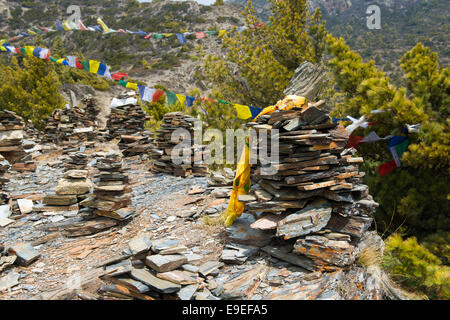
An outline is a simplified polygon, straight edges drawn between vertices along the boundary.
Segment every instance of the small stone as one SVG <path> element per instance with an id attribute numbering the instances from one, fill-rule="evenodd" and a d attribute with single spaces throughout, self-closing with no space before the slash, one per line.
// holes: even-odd
<path id="1" fill-rule="evenodd" d="M 197 284 L 193 285 L 190 285 L 183 288 L 177 293 L 178 298 L 181 300 L 191 300 L 193 296 L 196 292 L 198 289 L 199 285 Z"/>
<path id="2" fill-rule="evenodd" d="M 146 236 L 141 236 L 133 239 L 128 243 L 129 248 L 134 256 L 149 251 L 152 245 L 152 243 L 150 239 Z"/>
<path id="3" fill-rule="evenodd" d="M 154 240 L 152 243 L 152 251 L 156 253 L 158 253 L 163 250 L 179 246 L 179 242 L 175 240 L 171 240 L 161 239 L 159 240 Z"/>
<path id="4" fill-rule="evenodd" d="M 28 199 L 18 199 L 17 201 L 19 209 L 22 214 L 27 214 L 32 212 L 33 210 L 33 201 Z"/>
<path id="5" fill-rule="evenodd" d="M 199 274 L 204 277 L 205 277 L 210 274 L 217 270 L 223 266 L 223 263 L 222 263 L 215 261 L 208 261 L 199 267 Z"/>
<path id="6" fill-rule="evenodd" d="M 55 190 L 56 194 L 61 195 L 79 195 L 89 193 L 92 188 L 92 183 L 89 179 L 83 180 L 77 181 L 79 180 L 73 180 L 63 179 L 59 181 L 58 185 Z"/>
<path id="7" fill-rule="evenodd" d="M 169 281 L 163 280 L 156 277 L 149 271 L 145 269 L 135 269 L 133 268 L 130 273 L 130 274 L 134 279 L 143 283 L 147 285 L 151 289 L 156 291 L 160 293 L 169 294 L 174 293 L 180 291 L 181 287 L 180 285 L 173 283 Z"/>
<path id="8" fill-rule="evenodd" d="M 161 273 L 156 274 L 158 278 L 172 282 L 178 284 L 185 285 L 196 284 L 198 278 L 196 274 L 189 272 L 177 270 Z"/>
<path id="9" fill-rule="evenodd" d="M 8 248 L 8 252 L 17 256 L 17 261 L 20 265 L 24 266 L 28 266 L 40 257 L 40 254 L 28 243 L 18 243 L 13 245 Z"/>
<path id="10" fill-rule="evenodd" d="M 183 270 L 193 273 L 198 273 L 199 269 L 199 267 L 191 265 L 192 264 L 184 264 L 182 267 Z"/>

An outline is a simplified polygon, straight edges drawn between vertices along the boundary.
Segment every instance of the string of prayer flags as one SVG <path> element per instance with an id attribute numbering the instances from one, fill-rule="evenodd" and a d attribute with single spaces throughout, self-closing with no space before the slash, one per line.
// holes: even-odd
<path id="1" fill-rule="evenodd" d="M 87 31 L 88 30 L 81 20 L 78 20 L 78 28 L 83 31 Z"/>
<path id="2" fill-rule="evenodd" d="M 366 116 L 364 115 L 358 119 L 352 118 L 354 117 L 348 116 L 348 117 L 352 123 L 352 124 L 346 127 L 346 131 L 348 135 L 351 135 L 353 131 L 360 127 L 367 127 L 368 123 L 366 121 Z"/>
<path id="3" fill-rule="evenodd" d="M 163 90 L 159 89 L 157 90 L 156 91 L 153 96 L 153 102 L 157 102 L 165 93 Z"/>
<path id="4" fill-rule="evenodd" d="M 246 120 L 250 118 L 254 118 L 259 114 L 262 109 L 258 108 L 251 107 L 238 104 L 233 104 L 237 112 L 238 118 L 245 120 Z M 260 110 L 258 112 L 257 108 L 258 109 Z"/>
<path id="5" fill-rule="evenodd" d="M 348 118 L 335 118 L 333 117 L 332 119 L 333 123 L 343 122 L 352 121 Z"/>
<path id="6" fill-rule="evenodd" d="M 421 124 L 409 125 L 408 124 L 406 125 L 407 133 L 419 133 L 421 126 Z"/>

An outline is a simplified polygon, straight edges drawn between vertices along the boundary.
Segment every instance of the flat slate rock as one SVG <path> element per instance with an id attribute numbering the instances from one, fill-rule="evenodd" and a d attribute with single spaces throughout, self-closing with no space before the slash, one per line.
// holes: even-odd
<path id="1" fill-rule="evenodd" d="M 182 285 L 187 285 L 196 284 L 198 279 L 198 278 L 197 274 L 189 272 L 177 270 L 161 273 L 158 273 L 157 276 L 158 278 Z"/>
<path id="2" fill-rule="evenodd" d="M 181 300 L 191 300 L 194 295 L 198 289 L 199 285 L 197 284 L 193 285 L 189 285 L 185 287 L 184 287 L 177 293 L 177 297 Z"/>
<path id="3" fill-rule="evenodd" d="M 130 241 L 129 241 L 128 245 L 130 250 L 133 255 L 137 255 L 142 253 L 147 252 L 151 249 L 152 243 L 149 237 L 145 236 L 141 236 L 135 238 Z"/>
<path id="4" fill-rule="evenodd" d="M 188 261 L 186 257 L 182 255 L 153 255 L 151 256 L 147 256 L 146 260 L 146 264 L 151 268 L 156 271 L 160 273 L 171 271 L 176 269 L 184 264 Z"/>
<path id="5" fill-rule="evenodd" d="M 259 249 L 258 247 L 249 246 L 234 244 L 225 245 L 225 249 L 222 251 L 222 255 L 220 259 L 222 261 L 229 264 L 242 264 L 250 258 L 258 253 Z"/>
<path id="6" fill-rule="evenodd" d="M 219 269 L 223 266 L 223 263 L 216 261 L 208 261 L 199 267 L 199 274 L 204 277 L 205 277 Z"/>
<path id="7" fill-rule="evenodd" d="M 18 243 L 13 245 L 8 248 L 8 252 L 17 256 L 17 263 L 23 266 L 28 266 L 40 257 L 40 253 L 35 250 L 31 244 L 27 243 Z"/>
<path id="8" fill-rule="evenodd" d="M 226 228 L 227 235 L 229 240 L 236 243 L 251 245 L 262 247 L 266 245 L 271 241 L 272 233 L 265 231 L 251 228 L 251 225 L 256 221 L 254 217 L 250 214 L 244 212 L 240 218 L 236 219 L 232 226 Z"/>
<path id="9" fill-rule="evenodd" d="M 163 250 L 168 250 L 166 249 L 174 248 L 179 246 L 179 241 L 175 240 L 172 240 L 160 239 L 158 240 L 153 240 L 152 243 L 152 248 L 151 248 L 153 252 L 158 253 Z"/>
<path id="10" fill-rule="evenodd" d="M 160 279 L 155 276 L 149 271 L 145 269 L 139 269 L 133 268 L 130 273 L 131 277 L 138 281 L 142 282 L 146 285 L 151 289 L 157 292 L 165 294 L 169 294 L 178 292 L 181 288 L 181 286 L 172 282 Z"/>

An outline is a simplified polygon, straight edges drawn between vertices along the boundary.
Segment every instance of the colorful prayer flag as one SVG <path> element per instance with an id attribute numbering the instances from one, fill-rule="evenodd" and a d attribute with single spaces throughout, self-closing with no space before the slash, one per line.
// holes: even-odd
<path id="1" fill-rule="evenodd" d="M 192 107 L 194 103 L 195 99 L 195 97 L 187 96 L 186 97 L 186 103 L 188 107 Z"/>
<path id="2" fill-rule="evenodd" d="M 184 106 L 185 105 L 186 97 L 187 96 L 180 94 L 178 94 L 176 95 L 178 99 L 181 104 L 182 105 Z"/>
<path id="3" fill-rule="evenodd" d="M 196 32 L 196 39 L 201 39 L 206 37 L 208 35 L 203 32 Z"/>
<path id="4" fill-rule="evenodd" d="M 159 89 L 157 89 L 154 94 L 153 97 L 153 102 L 157 102 L 158 101 L 160 97 L 164 95 L 164 91 Z"/>
<path id="5" fill-rule="evenodd" d="M 153 102 L 153 95 L 154 95 L 156 91 L 157 90 L 153 88 L 149 88 L 145 86 L 138 85 L 138 87 L 140 95 L 141 100 L 149 102 Z"/>
<path id="6" fill-rule="evenodd" d="M 389 162 L 388 162 L 378 167 L 378 171 L 381 176 L 384 176 L 388 174 L 397 168 L 396 162 L 394 160 Z"/>
<path id="7" fill-rule="evenodd" d="M 238 118 L 246 120 L 247 119 L 252 118 L 252 114 L 248 106 L 241 105 L 237 104 L 232 105 L 234 106 L 237 112 Z"/>
<path id="8" fill-rule="evenodd" d="M 225 226 L 228 227 L 232 225 L 235 219 L 241 216 L 245 208 L 245 203 L 238 201 L 239 195 L 245 195 L 249 193 L 250 187 L 250 173 L 251 173 L 249 160 L 250 158 L 249 142 L 249 138 L 247 136 L 244 147 L 242 151 L 240 160 L 237 167 L 236 174 L 235 178 L 233 182 L 233 188 L 228 207 L 227 211 L 227 215 L 225 223 Z"/>
<path id="9" fill-rule="evenodd" d="M 167 99 L 168 106 L 169 105 L 176 105 L 176 104 L 178 100 L 177 95 L 174 93 L 167 91 L 165 91 Z"/>
<path id="10" fill-rule="evenodd" d="M 182 45 L 185 45 L 186 43 L 186 39 L 184 35 L 179 33 L 176 34 L 176 35 L 179 41 Z"/>
<path id="11" fill-rule="evenodd" d="M 110 30 L 102 20 L 101 18 L 97 18 L 97 22 L 101 27 L 105 33 L 109 32 Z"/>

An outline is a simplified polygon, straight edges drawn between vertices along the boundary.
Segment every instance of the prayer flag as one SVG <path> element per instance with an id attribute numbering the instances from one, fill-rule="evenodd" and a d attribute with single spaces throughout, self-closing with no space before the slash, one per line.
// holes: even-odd
<path id="1" fill-rule="evenodd" d="M 167 99 L 168 106 L 169 105 L 175 105 L 177 103 L 178 99 L 176 94 L 168 91 L 165 91 Z"/>
<path id="2" fill-rule="evenodd" d="M 103 30 L 103 32 L 107 33 L 108 32 L 110 31 L 108 27 L 106 25 L 102 20 L 101 18 L 97 18 L 97 23 L 100 25 Z"/>
<path id="3" fill-rule="evenodd" d="M 60 20 L 58 18 L 56 21 L 56 27 L 57 31 L 64 31 L 64 28 Z"/>
<path id="4" fill-rule="evenodd" d="M 140 95 L 141 100 L 149 102 L 153 102 L 153 95 L 154 95 L 156 91 L 157 90 L 153 88 L 149 88 L 145 86 L 138 85 L 138 87 Z"/>
<path id="5" fill-rule="evenodd" d="M 196 39 L 201 39 L 206 37 L 208 35 L 203 32 L 196 32 Z"/>
<path id="6" fill-rule="evenodd" d="M 182 105 L 184 106 L 185 105 L 186 97 L 187 96 L 180 94 L 178 94 L 176 95 L 178 99 L 181 104 Z"/>
<path id="7" fill-rule="evenodd" d="M 186 43 L 186 39 L 184 35 L 179 33 L 176 34 L 176 35 L 179 41 L 182 45 L 185 45 Z"/>
<path id="8" fill-rule="evenodd" d="M 116 81 L 120 80 L 125 77 L 128 77 L 128 74 L 126 73 L 116 73 L 112 75 L 112 79 L 116 80 Z"/>
<path id="9" fill-rule="evenodd" d="M 396 162 L 394 161 L 390 161 L 378 167 L 378 171 L 381 176 L 384 176 L 388 174 L 397 168 Z"/>
<path id="10" fill-rule="evenodd" d="M 252 117 L 252 114 L 248 106 L 241 105 L 237 104 L 234 104 L 234 106 L 237 112 L 238 118 L 246 120 Z"/>
<path id="11" fill-rule="evenodd" d="M 186 97 L 186 103 L 188 107 L 192 107 L 194 103 L 195 99 L 195 97 L 187 96 Z"/>
<path id="12" fill-rule="evenodd" d="M 157 89 L 154 94 L 153 97 L 153 102 L 157 102 L 158 101 L 160 97 L 164 95 L 164 91 L 159 89 Z"/>

